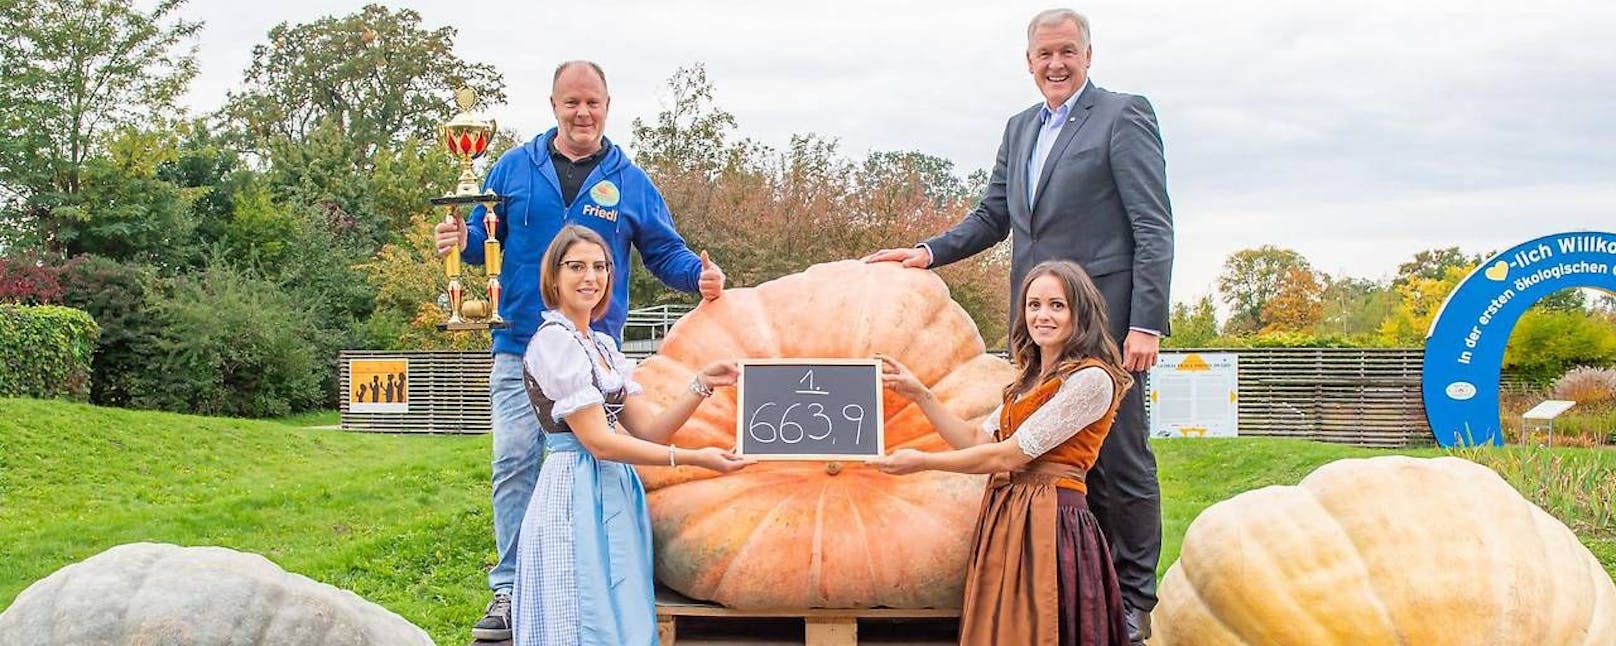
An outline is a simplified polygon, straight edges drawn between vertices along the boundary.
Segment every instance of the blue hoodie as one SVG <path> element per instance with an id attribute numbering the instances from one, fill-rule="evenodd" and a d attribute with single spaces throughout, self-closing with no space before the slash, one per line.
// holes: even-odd
<path id="1" fill-rule="evenodd" d="M 564 224 L 580 224 L 601 234 L 608 243 L 613 260 L 613 297 L 605 316 L 590 325 L 621 343 L 621 333 L 628 310 L 630 244 L 638 249 L 646 267 L 664 284 L 686 293 L 697 291 L 702 264 L 675 229 L 665 201 L 645 173 L 608 139 L 602 143 L 607 152 L 582 185 L 572 205 L 563 205 L 560 185 L 549 151 L 557 130 L 553 128 L 524 145 L 507 151 L 490 169 L 485 186 L 504 198 L 496 211 L 503 256 L 499 312 L 511 325 L 492 332 L 493 352 L 523 355 L 545 309 L 539 283 L 543 253 Z M 483 244 L 487 236 L 483 221 L 484 209 L 477 206 L 467 218 L 468 240 L 461 259 L 478 266 L 485 262 Z"/>

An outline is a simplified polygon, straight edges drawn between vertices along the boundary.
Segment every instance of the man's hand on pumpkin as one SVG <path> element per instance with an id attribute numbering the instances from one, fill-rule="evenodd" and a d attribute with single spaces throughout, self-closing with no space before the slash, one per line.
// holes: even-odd
<path id="1" fill-rule="evenodd" d="M 901 263 L 903 267 L 922 268 L 929 268 L 933 261 L 929 248 L 922 246 L 907 248 L 884 249 L 870 254 L 862 258 L 862 262 L 871 263 L 892 261 Z"/>

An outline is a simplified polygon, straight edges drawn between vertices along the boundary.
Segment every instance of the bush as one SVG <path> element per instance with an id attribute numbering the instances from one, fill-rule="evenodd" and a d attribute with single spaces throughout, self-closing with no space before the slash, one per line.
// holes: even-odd
<path id="1" fill-rule="evenodd" d="M 170 295 L 151 308 L 160 331 L 151 368 L 132 397 L 133 406 L 216 415 L 255 417 L 275 417 L 316 407 L 324 401 L 323 378 L 326 370 L 319 349 L 310 337 L 315 336 L 314 315 L 275 284 L 221 265 L 174 279 Z"/>
<path id="2" fill-rule="evenodd" d="M 1523 315 L 1513 329 L 1506 349 L 1503 368 L 1532 382 L 1545 383 L 1577 366 L 1607 366 L 1616 363 L 1616 325 L 1595 314 L 1584 311 L 1546 311 L 1534 308 Z"/>
<path id="3" fill-rule="evenodd" d="M 0 256 L 0 303 L 10 303 L 28 305 L 38 305 L 59 304 L 62 292 L 62 268 L 43 262 L 32 253 L 18 256 Z"/>
<path id="4" fill-rule="evenodd" d="M 1218 339 L 1218 347 L 1281 348 L 1370 348 L 1387 346 L 1379 337 L 1364 335 L 1351 336 L 1338 334 L 1318 335 L 1292 331 L 1271 331 L 1262 333 L 1229 338 Z"/>
<path id="5" fill-rule="evenodd" d="M 88 312 L 100 326 L 101 333 L 92 364 L 91 402 L 100 405 L 128 407 L 151 373 L 158 369 L 152 361 L 160 329 L 150 310 L 149 303 L 161 300 L 161 283 L 154 268 L 136 264 L 122 263 L 103 257 L 86 255 L 75 258 L 65 272 L 62 299 L 64 304 Z"/>
<path id="6" fill-rule="evenodd" d="M 90 391 L 90 364 L 99 330 L 93 318 L 83 311 L 57 306 L 0 305 L 0 397 L 67 398 L 86 402 Z"/>
<path id="7" fill-rule="evenodd" d="M 1616 402 L 1616 369 L 1604 369 L 1588 367 L 1579 367 L 1567 372 L 1554 382 L 1552 393 L 1555 399 L 1575 401 L 1580 405 L 1589 406 L 1607 406 Z"/>

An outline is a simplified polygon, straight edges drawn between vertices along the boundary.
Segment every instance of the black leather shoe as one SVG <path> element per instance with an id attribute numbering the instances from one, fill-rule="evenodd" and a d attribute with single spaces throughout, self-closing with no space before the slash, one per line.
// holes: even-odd
<path id="1" fill-rule="evenodd" d="M 1129 641 L 1136 646 L 1142 646 L 1145 640 L 1151 636 L 1151 618 L 1149 612 L 1125 607 L 1125 619 L 1128 632 Z"/>

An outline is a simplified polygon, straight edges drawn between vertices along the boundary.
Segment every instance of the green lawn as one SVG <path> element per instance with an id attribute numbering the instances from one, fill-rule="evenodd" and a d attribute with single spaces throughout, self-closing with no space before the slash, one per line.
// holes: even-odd
<path id="1" fill-rule="evenodd" d="M 334 410 L 320 410 L 307 412 L 276 419 L 274 421 L 282 424 L 301 427 L 322 426 L 337 426 L 340 422 L 340 411 Z"/>
<path id="2" fill-rule="evenodd" d="M 117 410 L 53 402 L 0 399 L 0 537 L 0 607 L 7 606 L 27 585 L 59 568 L 119 544 L 142 541 L 221 546 L 262 554 L 287 570 L 351 590 L 398 613 L 427 630 L 441 644 L 468 642 L 469 624 L 486 602 L 485 570 L 493 555 L 488 502 L 488 437 L 396 436 L 302 429 L 278 423 Z"/>
<path id="3" fill-rule="evenodd" d="M 469 642 L 469 625 L 487 600 L 483 574 L 493 558 L 488 499 L 488 436 L 401 436 L 304 429 L 306 419 L 266 422 L 118 410 L 66 403 L 0 399 L 0 576 L 0 609 L 31 583 L 66 565 L 119 544 L 140 541 L 222 546 L 262 554 L 288 570 L 353 591 L 388 608 L 427 630 L 440 645 Z M 1318 465 L 1337 459 L 1389 452 L 1299 441 L 1243 439 L 1239 440 L 1169 440 L 1156 442 L 1164 497 L 1165 540 L 1162 570 L 1176 557 L 1180 538 L 1192 518 L 1208 505 L 1242 491 L 1271 484 L 1293 484 Z M 1511 450 L 1480 453 L 1480 459 L 1501 461 L 1501 471 L 1514 482 L 1559 482 L 1541 475 L 1550 468 L 1573 474 L 1560 479 L 1592 494 L 1548 496 L 1543 505 L 1568 519 L 1609 570 L 1616 574 L 1616 524 L 1610 521 L 1608 487 L 1616 487 L 1616 451 L 1554 451 L 1552 466 L 1535 466 L 1536 453 Z M 1436 456 L 1435 448 L 1402 452 Z"/>

